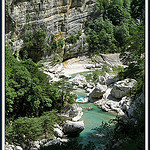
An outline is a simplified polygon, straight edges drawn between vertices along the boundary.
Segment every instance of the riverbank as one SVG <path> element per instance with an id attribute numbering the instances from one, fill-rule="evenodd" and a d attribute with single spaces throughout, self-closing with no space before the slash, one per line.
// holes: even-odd
<path id="1" fill-rule="evenodd" d="M 106 65 L 111 68 L 115 66 L 120 66 L 127 67 L 121 63 L 119 56 L 121 54 L 117 53 L 113 53 L 115 54 L 105 54 L 97 55 L 89 57 L 87 56 L 81 56 L 76 58 L 72 58 L 54 66 L 51 64 L 50 60 L 46 60 L 46 62 L 41 62 L 41 64 L 43 67 L 44 72 L 50 76 L 53 80 L 58 80 L 60 76 L 67 76 L 67 77 L 72 75 L 75 74 L 83 72 L 94 71 L 96 69 L 101 69 L 103 65 Z"/>

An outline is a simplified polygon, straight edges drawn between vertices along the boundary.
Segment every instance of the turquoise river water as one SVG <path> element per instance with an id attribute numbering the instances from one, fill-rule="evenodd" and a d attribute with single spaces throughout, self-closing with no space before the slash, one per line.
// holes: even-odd
<path id="1" fill-rule="evenodd" d="M 110 120 L 111 119 L 115 118 L 115 115 L 111 113 L 105 112 L 104 112 L 99 108 L 92 103 L 78 103 L 81 108 L 82 108 L 83 114 L 82 118 L 79 120 L 83 120 L 84 122 L 85 128 L 80 134 L 77 138 L 80 144 L 86 145 L 89 141 L 95 142 L 94 143 L 97 147 L 100 140 L 103 140 L 102 137 L 99 137 L 95 136 L 96 132 L 97 131 L 93 130 L 94 128 L 98 127 L 103 123 L 101 122 L 106 122 Z M 85 91 L 83 89 L 79 89 L 79 87 L 74 93 L 78 95 L 78 100 L 81 100 L 87 97 Z M 92 110 L 88 110 L 86 109 L 87 107 L 90 108 L 88 107 L 92 108 Z"/>
<path id="2" fill-rule="evenodd" d="M 87 145 L 89 141 L 94 142 L 95 146 L 100 146 L 102 149 L 103 145 L 98 143 L 101 141 L 103 141 L 103 137 L 98 137 L 97 138 L 96 133 L 97 135 L 96 130 L 92 130 L 94 129 L 102 124 L 102 122 L 107 122 L 111 119 L 115 118 L 117 116 L 111 113 L 105 112 L 102 111 L 102 110 L 92 103 L 86 102 L 88 103 L 81 103 L 85 98 L 88 99 L 87 95 L 84 89 L 78 88 L 73 92 L 78 95 L 77 100 L 77 101 L 80 107 L 82 108 L 83 114 L 82 118 L 79 120 L 83 120 L 84 121 L 85 129 L 81 132 L 77 138 L 80 144 Z M 73 79 L 76 75 L 77 74 L 73 74 L 71 79 L 68 80 L 71 85 L 72 78 Z M 86 76 L 85 75 L 92 72 L 84 72 L 82 73 L 79 74 Z M 92 110 L 88 110 L 85 108 L 92 108 Z"/>

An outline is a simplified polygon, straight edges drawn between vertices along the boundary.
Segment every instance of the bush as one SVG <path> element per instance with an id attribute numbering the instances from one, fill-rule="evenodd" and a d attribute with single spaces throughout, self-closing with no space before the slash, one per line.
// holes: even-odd
<path id="1" fill-rule="evenodd" d="M 70 37 L 65 40 L 65 42 L 71 44 L 75 44 L 77 41 L 77 37 L 73 35 L 70 36 Z"/>
<path id="2" fill-rule="evenodd" d="M 114 33 L 113 29 L 114 27 L 110 20 L 109 19 L 105 19 L 105 21 L 101 16 L 100 18 L 94 19 L 87 22 L 86 26 L 86 30 L 85 30 L 88 37 L 87 42 L 88 40 L 89 46 L 89 51 L 92 53 L 112 53 L 116 52 L 116 41 L 114 37 Z"/>
<path id="3" fill-rule="evenodd" d="M 56 115 L 56 113 L 57 111 L 52 110 L 54 111 L 51 111 L 43 113 L 43 115 L 39 117 L 30 118 L 26 117 L 20 117 L 12 122 L 12 125 L 6 125 L 6 138 L 9 143 L 18 144 L 16 143 L 22 144 L 20 143 L 24 142 L 26 143 L 28 148 L 29 148 L 31 142 L 36 140 L 39 139 L 43 138 L 44 135 L 46 139 L 47 138 L 54 134 L 53 127 L 54 124 L 58 123 L 58 118 Z"/>
<path id="4" fill-rule="evenodd" d="M 21 59 L 26 60 L 24 59 L 31 58 L 34 62 L 38 62 L 40 60 L 44 53 L 45 52 L 47 51 L 46 34 L 44 31 L 45 30 L 40 29 L 37 31 L 30 32 L 24 37 L 23 46 L 19 53 L 21 58 Z"/>

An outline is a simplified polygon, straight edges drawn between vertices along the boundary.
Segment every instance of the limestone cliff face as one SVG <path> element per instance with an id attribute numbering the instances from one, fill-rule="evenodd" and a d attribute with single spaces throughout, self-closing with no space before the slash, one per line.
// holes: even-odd
<path id="1" fill-rule="evenodd" d="M 6 33 L 9 33 L 10 29 L 15 28 L 15 30 L 21 34 L 21 32 L 27 23 L 38 28 L 42 26 L 45 26 L 45 31 L 47 32 L 47 36 L 51 35 L 52 34 L 57 34 L 61 32 L 64 38 L 68 37 L 72 35 L 76 34 L 84 28 L 84 24 L 88 17 L 93 11 L 94 13 L 95 5 L 95 1 L 97 0 L 19 0 L 21 1 L 15 0 L 8 0 L 6 1 L 7 7 L 6 28 Z M 8 20 L 11 20 L 11 24 Z M 9 26 L 11 25 L 12 27 Z M 19 38 L 19 33 L 18 36 Z"/>

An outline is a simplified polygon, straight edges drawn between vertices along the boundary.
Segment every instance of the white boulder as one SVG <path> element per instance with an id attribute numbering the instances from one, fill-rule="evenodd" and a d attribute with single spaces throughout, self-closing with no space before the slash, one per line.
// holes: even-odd
<path id="1" fill-rule="evenodd" d="M 95 65 L 93 64 L 87 64 L 86 67 L 86 69 L 90 69 L 95 67 Z"/>
<path id="2" fill-rule="evenodd" d="M 105 74 L 105 79 L 111 78 L 111 77 L 106 71 Z"/>
<path id="3" fill-rule="evenodd" d="M 69 113 L 69 117 L 76 117 L 78 114 L 82 112 L 82 108 L 78 106 L 80 105 L 76 104 L 72 104 L 72 106 L 68 113 Z"/>
<path id="4" fill-rule="evenodd" d="M 17 146 L 16 145 L 15 150 L 23 150 L 23 148 L 19 146 Z"/>
<path id="5" fill-rule="evenodd" d="M 60 139 L 61 142 L 66 143 L 70 140 L 68 139 Z"/>
<path id="6" fill-rule="evenodd" d="M 102 97 L 105 92 L 107 88 L 107 86 L 106 85 L 102 85 L 98 83 L 97 83 L 94 89 L 89 95 L 90 101 L 93 102 L 93 99 L 97 99 Z"/>
<path id="7" fill-rule="evenodd" d="M 124 79 L 126 80 L 119 81 L 115 83 L 111 91 L 111 95 L 116 98 L 121 98 L 125 96 L 130 93 L 130 92 L 136 84 L 138 82 L 136 80 L 132 79 Z"/>
<path id="8" fill-rule="evenodd" d="M 32 144 L 31 148 L 29 149 L 34 150 L 41 148 L 40 147 L 40 141 L 34 141 Z"/>
<path id="9" fill-rule="evenodd" d="M 5 146 L 5 150 L 14 150 L 15 146 L 13 145 L 8 144 L 8 142 L 6 142 Z"/>
<path id="10" fill-rule="evenodd" d="M 85 127 L 84 126 L 84 122 L 82 121 L 75 122 L 67 120 L 63 126 L 63 132 L 68 135 L 76 135 L 83 131 Z"/>
<path id="11" fill-rule="evenodd" d="M 99 63 L 95 64 L 95 68 L 101 68 L 102 66 L 102 64 L 97 64 Z"/>
<path id="12" fill-rule="evenodd" d="M 105 77 L 101 76 L 99 76 L 98 81 L 100 84 L 105 85 L 106 81 Z"/>
<path id="13" fill-rule="evenodd" d="M 129 108 L 131 104 L 131 98 L 126 96 L 124 97 L 123 97 L 119 103 L 119 105 L 122 109 L 123 111 L 127 111 Z"/>
<path id="14" fill-rule="evenodd" d="M 76 115 L 73 119 L 72 117 L 72 121 L 76 121 L 80 120 L 83 114 L 83 112 L 81 111 L 79 111 L 77 117 Z"/>
<path id="15" fill-rule="evenodd" d="M 63 64 L 61 63 L 56 65 L 50 69 L 48 70 L 53 73 L 55 73 L 53 72 L 57 73 L 62 71 L 63 69 Z"/>
<path id="16" fill-rule="evenodd" d="M 56 132 L 59 137 L 63 137 L 63 133 L 61 129 L 59 128 L 54 128 L 54 132 Z"/>
<path id="17" fill-rule="evenodd" d="M 86 78 L 82 75 L 79 74 L 78 73 L 72 81 L 73 86 L 74 85 L 78 85 L 77 86 L 82 88 L 86 86 L 87 84 Z"/>
<path id="18" fill-rule="evenodd" d="M 107 112 L 115 112 L 119 115 L 121 116 L 124 115 L 124 111 L 122 110 L 122 106 L 120 105 L 120 101 L 117 99 L 113 97 L 112 96 L 110 93 L 112 89 L 112 86 L 109 86 L 106 91 L 103 95 L 103 98 L 102 99 L 95 102 L 96 106 L 97 105 L 103 110 Z"/>
<path id="19" fill-rule="evenodd" d="M 60 139 L 57 139 L 49 141 L 47 143 L 42 146 L 42 147 L 46 147 L 52 145 L 59 144 L 60 143 Z"/>

